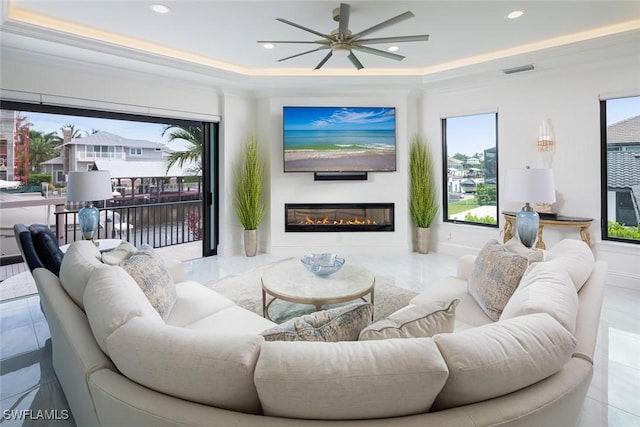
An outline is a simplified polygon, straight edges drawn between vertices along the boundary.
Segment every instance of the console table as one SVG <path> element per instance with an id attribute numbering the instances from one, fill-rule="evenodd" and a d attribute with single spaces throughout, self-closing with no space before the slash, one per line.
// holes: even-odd
<path id="1" fill-rule="evenodd" d="M 543 229 L 545 225 L 563 227 L 568 227 L 579 228 L 581 240 L 591 247 L 591 236 L 589 230 L 589 228 L 593 220 L 592 218 L 569 217 L 560 215 L 554 216 L 545 216 L 541 214 L 538 228 L 537 239 L 535 247 L 539 249 L 545 249 L 546 247 L 543 241 Z M 513 237 L 513 230 L 516 220 L 516 212 L 504 211 L 503 214 L 505 220 L 504 233 L 504 242 L 506 242 Z"/>

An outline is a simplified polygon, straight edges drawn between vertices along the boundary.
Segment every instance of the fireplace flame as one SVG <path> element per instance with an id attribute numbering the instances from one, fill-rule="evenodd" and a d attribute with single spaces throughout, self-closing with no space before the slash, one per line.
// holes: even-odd
<path id="1" fill-rule="evenodd" d="M 365 225 L 377 225 L 377 222 L 368 218 L 362 219 L 355 217 L 352 219 L 338 219 L 331 222 L 328 217 L 318 219 L 314 219 L 306 215 L 304 220 L 299 223 L 302 225 Z"/>

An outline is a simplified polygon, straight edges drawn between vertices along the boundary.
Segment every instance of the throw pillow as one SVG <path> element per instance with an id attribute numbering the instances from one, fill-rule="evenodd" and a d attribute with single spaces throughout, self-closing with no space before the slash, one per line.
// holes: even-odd
<path id="1" fill-rule="evenodd" d="M 541 250 L 526 247 L 518 238 L 514 237 L 508 241 L 503 245 L 509 252 L 521 255 L 528 259 L 531 262 L 538 262 L 543 261 L 544 257 L 544 252 Z"/>
<path id="2" fill-rule="evenodd" d="M 325 342 L 356 341 L 361 330 L 369 324 L 373 311 L 373 306 L 369 303 L 357 303 L 327 310 L 319 311 L 292 319 L 282 324 L 261 332 L 266 341 L 321 341 Z"/>
<path id="3" fill-rule="evenodd" d="M 102 262 L 109 265 L 118 265 L 128 258 L 138 250 L 127 241 L 123 241 L 114 249 L 110 251 L 102 253 Z"/>
<path id="4" fill-rule="evenodd" d="M 440 334 L 433 337 L 450 370 L 450 374 L 444 387 L 437 398 L 433 408 L 437 411 L 487 400 L 514 392 L 544 379 L 560 370 L 571 358 L 576 345 L 576 340 L 572 334 L 546 313 L 526 315 L 451 334 Z"/>
<path id="5" fill-rule="evenodd" d="M 517 287 L 529 263 L 525 257 L 507 251 L 497 240 L 493 239 L 488 242 L 481 250 L 477 257 L 473 268 L 468 279 L 468 291 L 488 316 L 497 322 L 504 307 Z"/>
<path id="6" fill-rule="evenodd" d="M 133 278 L 162 318 L 166 320 L 177 299 L 177 294 L 174 282 L 161 259 L 153 249 L 147 248 L 138 251 L 122 262 L 120 265 Z"/>
<path id="7" fill-rule="evenodd" d="M 553 262 L 533 263 L 525 272 L 518 287 L 503 310 L 499 320 L 503 320 L 533 313 L 548 313 L 571 333 L 575 332 L 577 315 L 579 307 L 578 295 L 568 272 Z"/>
<path id="8" fill-rule="evenodd" d="M 451 301 L 436 301 L 423 305 L 411 305 L 401 309 L 390 315 L 388 318 L 380 320 L 368 326 L 361 331 L 359 337 L 359 341 L 368 340 L 375 340 L 393 338 L 407 338 L 430 337 L 438 333 L 448 333 L 453 332 L 455 324 L 455 309 L 461 300 L 455 299 Z"/>
<path id="9" fill-rule="evenodd" d="M 567 270 L 571 277 L 577 291 L 579 291 L 590 276 L 595 264 L 595 259 L 590 247 L 581 240 L 565 239 L 558 243 L 549 250 L 549 262 L 557 263 Z"/>
<path id="10" fill-rule="evenodd" d="M 29 228 L 33 241 L 34 246 L 37 253 L 45 268 L 52 272 L 58 276 L 64 253 L 60 250 L 57 238 L 48 226 L 40 224 L 32 224 Z"/>

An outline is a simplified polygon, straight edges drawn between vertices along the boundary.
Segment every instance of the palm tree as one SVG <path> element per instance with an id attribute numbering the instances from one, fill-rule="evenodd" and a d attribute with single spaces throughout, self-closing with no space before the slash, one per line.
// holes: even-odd
<path id="1" fill-rule="evenodd" d="M 181 167 L 187 162 L 194 162 L 196 165 L 192 172 L 197 175 L 202 169 L 202 159 L 203 136 L 201 127 L 197 126 L 186 126 L 166 125 L 162 133 L 163 137 L 168 131 L 169 143 L 178 140 L 182 140 L 187 141 L 190 145 L 186 151 L 177 151 L 172 153 L 169 157 L 169 161 L 167 167 L 167 171 L 176 164 Z"/>
<path id="2" fill-rule="evenodd" d="M 39 164 L 45 161 L 49 160 L 58 156 L 58 152 L 55 147 L 60 143 L 60 138 L 55 132 L 45 133 L 47 134 L 37 131 L 31 130 L 29 133 L 29 169 L 33 172 L 37 172 Z"/>

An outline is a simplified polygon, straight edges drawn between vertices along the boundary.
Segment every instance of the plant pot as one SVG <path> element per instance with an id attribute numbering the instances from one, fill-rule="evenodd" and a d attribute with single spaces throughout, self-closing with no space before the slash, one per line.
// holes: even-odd
<path id="1" fill-rule="evenodd" d="M 423 254 L 428 254 L 430 247 L 430 228 L 425 228 L 417 227 L 417 249 L 418 253 Z"/>
<path id="2" fill-rule="evenodd" d="M 248 257 L 252 257 L 256 255 L 257 251 L 257 230 L 255 229 L 253 230 L 244 230 L 244 243 L 245 255 Z"/>

